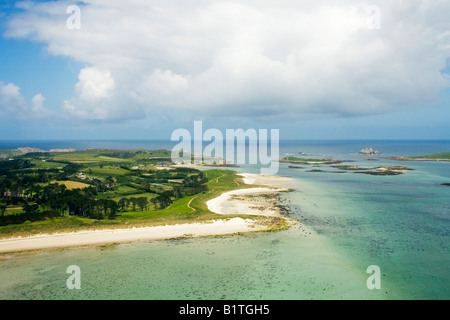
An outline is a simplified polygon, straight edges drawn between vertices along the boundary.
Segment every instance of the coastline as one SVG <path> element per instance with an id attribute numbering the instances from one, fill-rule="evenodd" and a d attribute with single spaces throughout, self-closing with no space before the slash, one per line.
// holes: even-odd
<path id="1" fill-rule="evenodd" d="M 248 185 L 259 185 L 254 188 L 233 190 L 224 193 L 218 197 L 210 200 L 206 203 L 209 210 L 217 214 L 226 215 L 238 214 L 261 215 L 271 217 L 283 217 L 278 207 L 273 205 L 276 201 L 275 196 L 280 192 L 286 192 L 290 190 L 283 184 L 290 179 L 276 176 L 266 176 L 254 174 L 241 173 L 237 175 L 243 176 L 243 181 Z M 262 185 L 265 187 L 258 186 Z"/>
<path id="2" fill-rule="evenodd" d="M 283 184 L 288 178 L 273 176 L 263 176 L 255 174 L 239 173 L 246 184 L 255 184 L 259 187 L 245 189 L 240 189 L 226 192 L 216 198 L 207 201 L 208 209 L 217 214 L 231 214 L 249 215 L 249 218 L 238 217 L 226 219 L 220 219 L 196 223 L 143 227 L 136 227 L 124 229 L 107 229 L 36 235 L 27 237 L 20 237 L 0 239 L 0 254 L 35 250 L 97 245 L 143 241 L 165 240 L 186 237 L 197 237 L 229 235 L 273 230 L 274 223 L 284 222 L 290 227 L 299 222 L 282 216 L 281 211 L 276 205 L 276 200 L 273 196 L 280 192 L 290 190 Z M 267 216 L 266 221 L 251 218 L 252 215 Z M 260 187 L 261 184 L 268 187 Z"/>
<path id="3" fill-rule="evenodd" d="M 71 233 L 49 234 L 27 237 L 22 237 L 0 240 L 0 253 L 9 253 L 45 249 L 50 249 L 72 247 L 94 245 L 101 245 L 119 243 L 124 243 L 142 241 L 151 241 L 172 239 L 184 237 L 196 237 L 245 233 L 255 231 L 263 231 L 262 227 L 254 225 L 254 221 L 240 218 L 234 218 L 227 220 L 216 220 L 211 222 L 160 226 L 122 229 L 116 229 L 81 231 Z"/>

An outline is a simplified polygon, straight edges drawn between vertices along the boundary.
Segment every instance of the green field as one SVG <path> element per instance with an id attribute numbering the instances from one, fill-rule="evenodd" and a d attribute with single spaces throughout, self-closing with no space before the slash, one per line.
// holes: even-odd
<path id="1" fill-rule="evenodd" d="M 115 166 L 89 166 L 87 172 L 83 172 L 89 176 L 97 176 L 104 177 L 118 175 L 126 175 L 130 173 L 130 170 L 125 169 L 117 165 Z"/>
<path id="2" fill-rule="evenodd" d="M 121 159 L 113 158 L 105 156 L 101 156 L 97 153 L 93 152 L 84 152 L 80 153 L 55 154 L 52 158 L 56 161 L 67 161 L 77 163 L 85 163 L 108 162 L 112 162 L 116 163 L 121 162 L 125 162 L 126 160 L 125 159 Z"/>

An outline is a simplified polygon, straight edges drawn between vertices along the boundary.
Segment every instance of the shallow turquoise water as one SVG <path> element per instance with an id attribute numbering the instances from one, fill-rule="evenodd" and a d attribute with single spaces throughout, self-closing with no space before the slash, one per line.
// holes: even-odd
<path id="1" fill-rule="evenodd" d="M 326 241 L 319 236 L 311 234 L 306 237 L 296 230 L 292 231 L 253 235 L 155 242 L 109 246 L 105 247 L 51 251 L 12 257 L 3 257 L 0 263 L 2 267 L 0 299 L 7 299 L 203 299 L 344 299 L 355 298 L 376 299 L 388 296 L 385 291 L 379 292 L 368 290 L 365 283 L 367 276 L 364 271 L 356 268 L 327 247 Z M 66 286 L 66 267 L 76 264 L 81 268 L 81 290 L 69 290 Z"/>
<path id="2" fill-rule="evenodd" d="M 450 164 L 436 163 L 416 164 L 408 163 L 414 170 L 400 176 L 374 176 L 351 173 L 336 174 L 326 173 L 310 173 L 297 171 L 291 174 L 300 176 L 299 192 L 294 192 L 290 196 L 292 204 L 300 219 L 306 219 L 305 223 L 332 242 L 336 250 L 355 266 L 362 268 L 370 264 L 378 265 L 383 273 L 382 281 L 389 284 L 396 292 L 388 298 L 433 299 L 448 299 L 450 295 L 450 188 L 440 185 L 445 182 L 450 168 Z M 370 165 L 380 165 L 375 162 Z"/>
<path id="3" fill-rule="evenodd" d="M 450 181 L 450 163 L 403 163 L 381 160 L 373 161 L 352 157 L 342 147 L 338 155 L 351 158 L 360 166 L 375 166 L 383 164 L 407 165 L 415 170 L 400 176 L 373 176 L 350 173 L 307 173 L 308 168 L 295 170 L 282 165 L 278 174 L 294 178 L 292 185 L 294 191 L 283 196 L 292 209 L 291 216 L 302 221 L 306 231 L 298 230 L 237 236 L 152 242 L 72 249 L 44 251 L 25 254 L 0 256 L 0 299 L 281 299 L 450 299 L 450 200 L 450 188 L 440 184 Z M 69 275 L 65 271 L 69 265 L 78 265 L 81 269 L 81 290 L 69 290 L 65 284 Z M 381 268 L 381 290 L 369 290 L 366 285 L 367 276 L 366 270 L 372 264 Z M 258 172 L 256 167 L 241 167 L 237 171 Z M 307 148 L 295 146 L 288 150 L 310 152 Z M 328 166 L 322 166 L 325 171 L 336 171 Z"/>

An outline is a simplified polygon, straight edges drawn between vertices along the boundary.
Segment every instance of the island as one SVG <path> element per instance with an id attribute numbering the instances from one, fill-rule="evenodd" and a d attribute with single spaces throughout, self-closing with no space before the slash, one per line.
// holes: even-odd
<path id="1" fill-rule="evenodd" d="M 10 153 L 8 159 L 0 161 L 0 252 L 6 252 L 103 243 L 120 243 L 126 241 L 151 240 L 270 231 L 288 229 L 299 222 L 287 218 L 279 194 L 290 190 L 285 185 L 287 178 L 240 173 L 224 168 L 199 168 L 174 165 L 170 159 L 170 150 L 92 150 L 61 152 L 29 152 L 14 155 Z"/>
<path id="2" fill-rule="evenodd" d="M 447 153 L 441 153 L 433 154 L 418 156 L 407 156 L 391 157 L 387 157 L 385 158 L 389 160 L 408 161 L 425 161 L 446 162 L 450 162 L 450 152 L 445 152 Z"/>
<path id="3" fill-rule="evenodd" d="M 364 174 L 382 176 L 394 175 L 398 175 L 403 174 L 412 169 L 409 168 L 404 166 L 380 166 L 372 168 L 361 167 L 352 165 L 348 165 L 339 164 L 331 166 L 341 170 L 352 171 L 356 173 L 360 173 Z"/>
<path id="4" fill-rule="evenodd" d="M 287 156 L 278 160 L 281 163 L 302 164 L 335 164 L 340 163 L 343 161 L 331 159 L 319 159 L 305 158 L 301 158 L 293 156 Z"/>
<path id="5" fill-rule="evenodd" d="M 38 148 L 25 147 L 21 147 L 13 150 L 0 150 L 0 160 L 3 159 L 13 158 L 16 156 L 25 155 L 31 153 L 48 153 L 46 152 L 55 153 L 66 153 L 75 152 L 76 150 L 72 148 L 66 149 L 52 149 L 48 151 L 45 151 Z"/>
<path id="6" fill-rule="evenodd" d="M 364 155 L 379 155 L 383 153 L 379 152 L 381 151 L 375 150 L 372 148 L 365 148 L 360 150 L 359 154 Z"/>

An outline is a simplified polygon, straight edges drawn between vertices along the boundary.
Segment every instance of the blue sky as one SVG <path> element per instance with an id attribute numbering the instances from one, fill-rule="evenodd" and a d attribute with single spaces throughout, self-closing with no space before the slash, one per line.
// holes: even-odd
<path id="1" fill-rule="evenodd" d="M 71 30 L 67 28 L 67 7 L 78 3 L 73 1 L 8 1 L 0 4 L 0 139 L 169 139 L 173 130 L 179 128 L 191 129 L 195 120 L 203 120 L 206 128 L 257 128 L 280 129 L 281 139 L 450 139 L 450 23 L 446 13 L 450 11 L 448 1 L 412 1 L 410 5 L 397 1 L 373 1 L 374 7 L 379 9 L 380 26 L 371 29 L 367 24 L 374 17 L 360 1 L 347 0 L 337 5 L 332 1 L 280 1 L 275 7 L 272 1 L 146 1 L 92 0 L 80 3 L 81 29 Z"/>

